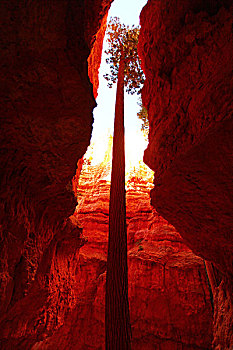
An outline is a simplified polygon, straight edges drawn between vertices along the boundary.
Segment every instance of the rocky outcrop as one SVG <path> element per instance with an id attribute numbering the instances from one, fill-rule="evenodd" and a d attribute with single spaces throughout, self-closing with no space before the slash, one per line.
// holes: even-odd
<path id="1" fill-rule="evenodd" d="M 129 191 L 127 200 L 128 210 L 129 260 L 129 289 L 131 318 L 134 349 L 152 349 L 159 345 L 161 349 L 209 349 L 212 337 L 212 311 L 209 290 L 203 260 L 195 255 L 187 248 L 178 232 L 149 205 L 149 198 L 147 190 L 142 185 L 140 189 Z"/>
<path id="2" fill-rule="evenodd" d="M 174 225 L 194 252 L 215 264 L 228 282 L 222 282 L 215 294 L 215 339 L 214 346 L 218 349 L 229 349 L 233 346 L 232 321 L 232 301 L 230 297 L 232 289 L 233 271 L 232 202 L 233 189 L 232 184 L 233 171 L 232 166 L 232 67 L 231 58 L 233 54 L 232 19 L 231 1 L 190 1 L 148 1 L 141 14 L 141 28 L 139 50 L 147 80 L 143 92 L 143 102 L 148 109 L 150 126 L 149 145 L 145 153 L 145 160 L 155 172 L 155 187 L 151 194 L 153 204 L 161 215 Z M 225 310 L 226 321 L 220 321 L 221 310 Z"/>
<path id="3" fill-rule="evenodd" d="M 76 200 L 73 194 L 71 180 L 75 173 L 77 161 L 85 152 L 90 140 L 93 120 L 92 111 L 95 105 L 92 86 L 88 77 L 87 59 L 90 54 L 96 58 L 95 66 L 88 69 L 92 72 L 95 94 L 98 84 L 96 76 L 100 59 L 103 33 L 106 23 L 106 16 L 111 0 L 97 1 L 86 0 L 80 1 L 68 0 L 42 2 L 38 0 L 32 2 L 2 1 L 0 7 L 1 19 L 3 24 L 1 32 L 1 55 L 2 61 L 1 88 L 1 215 L 1 306 L 1 348 L 30 349 L 35 342 L 48 336 L 61 326 L 64 318 L 74 305 L 76 285 L 75 272 L 78 251 L 82 244 L 81 230 L 69 220 L 76 206 Z M 98 45 L 94 43 L 97 37 Z"/>
<path id="4" fill-rule="evenodd" d="M 213 347 L 217 349 L 232 349 L 232 340 L 233 318 L 233 299 L 232 280 L 227 281 L 223 281 L 218 288 L 215 289 L 214 301 L 215 301 L 214 327 L 214 334 Z"/>
<path id="5" fill-rule="evenodd" d="M 132 349 L 152 349 L 156 348 L 165 349 L 209 349 L 212 338 L 212 310 L 209 289 L 203 260 L 192 253 L 184 244 L 182 239 L 175 229 L 156 213 L 150 205 L 149 190 L 145 184 L 139 184 L 127 190 L 127 217 L 129 248 L 129 295 L 132 330 L 133 334 Z M 59 339 L 59 349 L 104 349 L 104 322 L 105 284 L 108 226 L 109 184 L 95 175 L 95 171 L 91 167 L 86 177 L 82 179 L 79 190 L 81 200 L 77 210 L 76 218 L 83 228 L 83 232 L 86 242 L 80 250 L 76 274 L 78 285 L 76 306 L 60 329 L 44 341 L 36 344 L 34 349 L 54 349 Z"/>

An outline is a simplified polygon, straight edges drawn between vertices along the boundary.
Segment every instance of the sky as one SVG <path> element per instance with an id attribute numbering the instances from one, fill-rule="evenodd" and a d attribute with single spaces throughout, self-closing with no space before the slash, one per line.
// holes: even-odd
<path id="1" fill-rule="evenodd" d="M 109 67 L 106 63 L 106 54 L 103 52 L 109 47 L 105 37 L 103 45 L 102 62 L 99 71 L 99 90 L 98 88 L 97 106 L 94 110 L 94 122 L 92 136 L 92 143 L 98 144 L 103 147 L 106 145 L 106 137 L 109 133 L 113 134 L 114 115 L 116 92 L 116 85 L 115 83 L 111 89 L 107 87 L 107 82 L 103 77 L 104 74 L 109 73 Z M 140 130 L 141 128 L 141 123 L 137 116 L 137 113 L 140 109 L 137 103 L 139 100 L 139 95 L 128 95 L 125 91 L 125 105 L 124 109 L 125 115 L 125 133 L 126 155 L 126 161 L 135 158 L 136 155 L 142 159 L 143 155 L 143 151 L 146 147 L 146 142 Z M 139 17 L 142 7 L 146 4 L 147 0 L 114 0 L 109 12 L 108 18 L 118 16 L 123 24 L 131 26 L 139 24 Z M 103 156 L 100 150 L 98 151 L 100 159 Z"/>

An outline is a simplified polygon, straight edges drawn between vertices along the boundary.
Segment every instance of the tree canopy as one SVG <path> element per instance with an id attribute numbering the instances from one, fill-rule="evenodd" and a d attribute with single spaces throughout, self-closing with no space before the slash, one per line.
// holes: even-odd
<path id="1" fill-rule="evenodd" d="M 139 100 L 138 104 L 140 107 L 140 109 L 137 115 L 141 122 L 142 122 L 141 129 L 147 136 L 149 132 L 149 125 L 148 114 L 147 110 L 145 106 L 143 106 L 141 98 L 140 97 L 140 102 Z"/>
<path id="2" fill-rule="evenodd" d="M 109 48 L 104 52 L 109 56 L 106 60 L 107 63 L 110 64 L 110 74 L 105 74 L 104 77 L 108 82 L 108 86 L 111 88 L 113 84 L 117 81 L 119 66 L 119 64 L 122 52 L 123 52 L 125 65 L 124 76 L 124 83 L 126 90 L 130 95 L 135 93 L 140 94 L 142 87 L 144 83 L 144 76 L 143 72 L 141 68 L 141 63 L 138 55 L 137 48 L 139 33 L 139 26 L 132 26 L 131 28 L 121 23 L 119 17 L 111 17 L 107 29 Z"/>

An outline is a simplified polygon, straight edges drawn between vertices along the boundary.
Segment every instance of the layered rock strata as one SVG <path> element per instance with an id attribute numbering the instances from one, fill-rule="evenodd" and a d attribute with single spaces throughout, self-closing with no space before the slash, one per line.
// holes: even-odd
<path id="1" fill-rule="evenodd" d="M 150 205 L 149 190 L 145 184 L 139 184 L 127 190 L 127 217 L 129 250 L 128 254 L 129 264 L 129 296 L 132 330 L 133 334 L 132 349 L 151 349 L 184 349 L 189 350 L 210 348 L 212 339 L 212 310 L 209 289 L 203 260 L 192 253 L 184 244 L 182 239 L 175 229 L 159 216 Z M 54 335 L 43 342 L 37 344 L 36 349 L 54 349 L 59 338 L 59 349 L 104 349 L 104 306 L 108 227 L 109 183 L 95 176 L 92 168 L 86 178 L 82 180 L 78 193 L 83 195 L 77 209 L 76 219 L 83 228 L 83 232 L 86 242 L 80 250 L 76 273 L 78 284 L 77 304 L 63 326 Z"/>

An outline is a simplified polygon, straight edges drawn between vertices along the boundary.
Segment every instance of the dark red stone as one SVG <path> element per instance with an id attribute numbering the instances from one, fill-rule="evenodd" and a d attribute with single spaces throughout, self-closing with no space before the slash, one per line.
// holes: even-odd
<path id="1" fill-rule="evenodd" d="M 233 82 L 232 77 L 233 38 L 232 29 L 232 4 L 228 1 L 188 1 L 149 1 L 141 15 L 141 29 L 139 49 L 146 78 L 146 82 L 143 91 L 143 103 L 148 107 L 150 128 L 149 144 L 145 154 L 145 161 L 155 172 L 155 187 L 151 194 L 153 204 L 161 215 L 176 227 L 189 246 L 195 253 L 212 262 L 222 272 L 222 279 L 229 281 L 221 286 L 227 295 L 231 295 L 233 276 L 233 238 L 232 234 L 233 190 L 232 180 L 233 170 L 232 148 L 233 144 L 232 113 Z M 219 291 L 216 301 L 215 314 L 220 315 L 219 305 L 224 309 L 228 320 L 220 325 L 215 315 L 215 324 L 217 335 L 214 345 L 218 349 L 229 349 L 233 346 L 232 307 L 232 298 L 226 297 L 226 306 L 224 299 L 220 300 L 224 293 Z"/>

